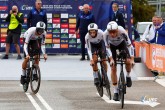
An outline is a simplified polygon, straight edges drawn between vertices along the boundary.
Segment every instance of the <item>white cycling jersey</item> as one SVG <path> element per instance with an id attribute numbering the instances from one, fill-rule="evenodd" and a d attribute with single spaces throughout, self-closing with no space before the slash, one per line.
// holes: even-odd
<path id="1" fill-rule="evenodd" d="M 109 47 L 110 47 L 110 43 L 111 44 L 115 46 L 118 46 L 123 40 L 127 40 L 126 41 L 130 55 L 130 56 L 134 56 L 134 52 L 133 47 L 131 43 L 130 39 L 127 32 L 126 31 L 122 26 L 118 26 L 118 30 L 117 37 L 113 38 L 112 38 L 107 30 L 104 31 L 104 35 L 103 35 L 106 48 L 107 52 L 109 57 L 113 55 L 112 54 Z"/>
<path id="2" fill-rule="evenodd" d="M 39 38 L 43 39 L 41 41 L 41 49 L 43 54 L 45 54 L 45 41 L 46 31 L 44 31 L 44 33 L 38 36 L 36 34 L 36 27 L 32 27 L 28 29 L 24 34 L 25 41 L 24 46 L 24 51 L 27 56 L 28 54 L 28 44 L 30 41 L 31 40 L 37 40 Z"/>
<path id="3" fill-rule="evenodd" d="M 89 33 L 86 34 L 85 39 L 87 46 L 88 54 L 91 60 L 92 60 L 92 56 L 91 47 L 91 43 L 96 44 L 100 43 L 101 40 L 103 40 L 103 31 L 99 29 L 98 28 L 97 36 L 94 38 L 92 38 L 89 34 Z"/>

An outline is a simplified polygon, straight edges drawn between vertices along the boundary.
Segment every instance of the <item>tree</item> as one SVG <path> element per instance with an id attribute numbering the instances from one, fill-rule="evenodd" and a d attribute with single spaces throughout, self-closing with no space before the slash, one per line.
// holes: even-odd
<path id="1" fill-rule="evenodd" d="M 139 22 L 151 21 L 151 20 L 154 15 L 155 10 L 152 6 L 148 5 L 148 0 L 132 0 L 132 4 L 133 16 L 133 20 L 135 25 L 138 21 Z"/>

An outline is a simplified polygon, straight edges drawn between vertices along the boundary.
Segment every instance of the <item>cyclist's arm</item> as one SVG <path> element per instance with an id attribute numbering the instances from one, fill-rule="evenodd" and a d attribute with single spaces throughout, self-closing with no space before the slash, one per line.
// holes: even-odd
<path id="1" fill-rule="evenodd" d="M 111 56 L 112 58 L 112 52 L 111 54 L 110 46 L 108 44 L 108 35 L 106 30 L 103 35 L 103 39 L 105 43 L 107 56 L 110 58 Z"/>
<path id="2" fill-rule="evenodd" d="M 128 50 L 129 50 L 129 53 L 131 57 L 134 57 L 134 48 L 131 43 L 131 41 L 129 37 L 127 32 L 126 32 L 124 28 L 121 27 L 120 30 L 122 34 L 122 35 L 126 41 Z"/>
<path id="3" fill-rule="evenodd" d="M 24 46 L 24 51 L 27 57 L 28 54 L 29 56 L 28 51 L 28 45 L 25 41 Z"/>
<path id="4" fill-rule="evenodd" d="M 92 56 L 91 47 L 90 40 L 89 42 L 89 37 L 88 32 L 85 37 L 85 40 L 87 45 L 87 49 L 90 60 L 93 60 Z"/>
<path id="5" fill-rule="evenodd" d="M 28 44 L 31 36 L 30 32 L 26 31 L 24 35 L 25 40 L 24 45 L 24 51 L 27 57 L 28 54 L 29 56 L 28 51 Z"/>
<path id="6" fill-rule="evenodd" d="M 134 47 L 131 45 L 128 46 L 129 53 L 131 57 L 134 57 Z"/>
<path id="7" fill-rule="evenodd" d="M 42 36 L 41 46 L 41 50 L 43 54 L 46 54 L 45 41 L 46 32 L 45 30 L 43 37 Z"/>

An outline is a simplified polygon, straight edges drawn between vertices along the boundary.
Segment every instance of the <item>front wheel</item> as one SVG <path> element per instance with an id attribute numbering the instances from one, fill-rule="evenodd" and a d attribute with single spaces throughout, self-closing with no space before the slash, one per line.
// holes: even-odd
<path id="1" fill-rule="evenodd" d="M 124 96 L 126 88 L 125 82 L 124 73 L 121 73 L 120 76 L 118 84 L 119 91 L 119 95 L 121 106 L 122 109 L 124 106 Z"/>
<path id="2" fill-rule="evenodd" d="M 105 74 L 105 84 L 106 82 L 105 86 L 107 93 L 108 96 L 111 101 L 111 93 L 110 88 L 110 84 L 107 74 Z"/>
<path id="3" fill-rule="evenodd" d="M 34 94 L 35 94 L 39 91 L 41 79 L 41 75 L 39 66 L 35 64 L 34 64 L 33 68 L 32 66 L 30 81 L 31 89 Z"/>
<path id="4" fill-rule="evenodd" d="M 98 72 L 98 76 L 100 83 L 100 84 L 96 86 L 96 88 L 101 98 L 102 96 L 103 98 L 103 91 L 102 80 L 99 70 Z"/>

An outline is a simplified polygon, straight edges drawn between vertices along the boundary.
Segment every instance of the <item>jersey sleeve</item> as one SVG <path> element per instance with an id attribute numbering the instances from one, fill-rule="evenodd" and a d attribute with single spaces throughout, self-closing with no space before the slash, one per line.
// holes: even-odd
<path id="1" fill-rule="evenodd" d="M 93 60 L 92 55 L 91 49 L 91 45 L 89 39 L 89 34 L 87 33 L 85 37 L 85 39 L 87 46 L 87 50 L 90 60 Z"/>
<path id="2" fill-rule="evenodd" d="M 107 56 L 109 57 L 113 56 L 112 55 L 110 48 L 110 45 L 108 43 L 108 34 L 107 30 L 105 31 L 104 31 L 103 35 L 103 39 L 105 43 Z"/>
<path id="3" fill-rule="evenodd" d="M 128 35 L 128 34 L 124 28 L 120 26 L 119 30 L 120 28 L 119 32 L 120 30 L 120 32 L 126 41 L 127 45 L 127 46 L 131 45 L 131 41 Z"/>
<path id="4" fill-rule="evenodd" d="M 25 41 L 25 43 L 29 43 L 30 39 L 31 35 L 32 37 L 32 32 L 29 28 L 25 33 L 24 35 Z"/>

